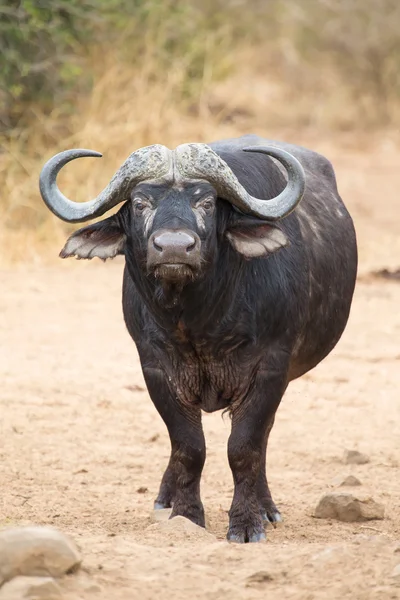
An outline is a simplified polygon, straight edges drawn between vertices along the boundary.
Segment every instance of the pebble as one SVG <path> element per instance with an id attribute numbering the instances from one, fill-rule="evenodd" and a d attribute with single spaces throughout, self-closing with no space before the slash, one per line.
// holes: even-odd
<path id="1" fill-rule="evenodd" d="M 383 505 L 374 501 L 371 497 L 367 497 L 357 496 L 351 493 L 337 492 L 332 492 L 324 495 L 320 500 L 315 510 L 315 517 L 323 519 L 335 519 L 345 522 L 354 522 L 378 519 L 383 519 L 385 510 Z"/>
<path id="2" fill-rule="evenodd" d="M 346 450 L 344 453 L 344 463 L 346 464 L 359 465 L 366 464 L 370 462 L 370 460 L 369 456 L 356 450 Z"/>
<path id="3" fill-rule="evenodd" d="M 361 486 L 362 484 L 360 480 L 356 477 L 353 475 L 349 475 L 345 476 L 340 476 L 336 477 L 333 481 L 333 484 L 338 487 L 352 487 Z"/>
<path id="4" fill-rule="evenodd" d="M 179 516 L 174 517 L 174 518 L 157 522 L 147 528 L 147 531 L 152 532 L 162 532 L 171 542 L 178 541 L 182 541 L 188 539 L 195 541 L 215 541 L 216 537 L 204 528 L 197 525 L 185 517 Z"/>
<path id="5" fill-rule="evenodd" d="M 17 575 L 34 576 L 46 576 L 59 577 L 80 567 L 81 559 L 79 552 L 74 542 L 62 533 L 51 527 L 43 526 L 29 526 L 25 527 L 7 528 L 0 531 L 0 586 Z"/>
<path id="6" fill-rule="evenodd" d="M 57 583 L 50 577 L 34 577 L 18 576 L 6 583 L 0 588 L 0 600 L 62 600 L 62 595 L 61 590 Z"/>

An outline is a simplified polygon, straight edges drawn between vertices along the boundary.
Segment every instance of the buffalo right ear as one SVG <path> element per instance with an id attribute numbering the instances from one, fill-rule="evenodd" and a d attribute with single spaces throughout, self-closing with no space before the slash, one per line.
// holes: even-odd
<path id="1" fill-rule="evenodd" d="M 105 261 L 109 258 L 113 258 L 117 255 L 123 255 L 126 237 L 120 226 L 116 216 L 112 216 L 99 222 L 80 229 L 72 234 L 61 251 L 59 257 L 66 258 L 74 256 L 78 259 L 90 259 L 97 257 Z"/>
<path id="2" fill-rule="evenodd" d="M 266 257 L 286 246 L 289 245 L 289 240 L 285 233 L 274 223 L 267 223 L 260 220 L 249 217 L 238 217 L 234 215 L 229 228 L 226 233 L 227 238 L 236 251 L 249 259 L 252 258 Z"/>

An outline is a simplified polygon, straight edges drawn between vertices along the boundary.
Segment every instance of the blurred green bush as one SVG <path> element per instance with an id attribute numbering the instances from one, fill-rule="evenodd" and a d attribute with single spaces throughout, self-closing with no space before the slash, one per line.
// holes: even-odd
<path id="1" fill-rule="evenodd" d="M 308 94 L 311 88 L 323 95 L 326 90 L 323 79 L 332 77 L 346 89 L 345 98 L 360 105 L 360 120 L 371 119 L 378 125 L 390 124 L 400 93 L 400 2 L 396 0 L 201 0 L 45 0 L 0 0 L 0 131 L 9 131 L 28 122 L 33 108 L 39 107 L 41 113 L 51 111 L 56 107 L 64 111 L 71 110 L 76 94 L 90 90 L 93 78 L 93 59 L 118 48 L 120 60 L 135 63 L 151 58 L 152 77 L 157 77 L 157 70 L 165 70 L 177 63 L 184 64 L 186 74 L 180 93 L 195 97 L 200 91 L 207 57 L 212 56 L 213 78 L 219 79 L 234 70 L 240 59 L 240 49 L 246 44 L 253 47 L 255 59 L 260 63 L 260 52 L 265 66 L 258 72 L 266 77 L 276 76 L 299 93 Z"/>
<path id="2" fill-rule="evenodd" d="M 182 93 L 191 93 L 194 89 L 194 84 L 202 79 L 205 56 L 212 51 L 216 44 L 222 46 L 227 30 L 218 19 L 214 19 L 191 3 L 172 0 L 6 0 L 5 4 L 0 3 L 0 126 L 3 131 L 24 123 L 32 106 L 40 105 L 41 112 L 49 112 L 56 106 L 62 106 L 66 111 L 77 93 L 91 87 L 91 72 L 90 59 L 118 48 L 121 60 L 134 63 L 153 56 L 152 69 L 168 69 L 173 61 L 185 62 L 187 76 Z M 225 61 L 221 59 L 219 66 L 222 73 Z"/>
<path id="3" fill-rule="evenodd" d="M 81 72 L 77 52 L 86 35 L 91 35 L 92 29 L 93 5 L 89 2 L 78 0 L 7 0 L 0 4 L 0 91 L 1 97 L 0 120 L 2 128 L 10 128 L 16 125 L 30 102 L 40 102 L 43 108 L 51 109 L 61 93 L 68 88 Z"/>

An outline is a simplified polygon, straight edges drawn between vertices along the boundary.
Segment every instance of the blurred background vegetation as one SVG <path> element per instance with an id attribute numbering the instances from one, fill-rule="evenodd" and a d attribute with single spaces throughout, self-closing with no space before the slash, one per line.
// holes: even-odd
<path id="1" fill-rule="evenodd" d="M 383 131 L 397 131 L 400 123 L 400 2 L 396 0 L 201 0 L 0 0 L 0 204 L 3 216 L 0 226 L 0 253 L 16 258 L 39 252 L 37 248 L 53 244 L 70 229 L 53 217 L 38 196 L 38 176 L 44 161 L 57 151 L 77 146 L 93 148 L 104 153 L 103 161 L 78 161 L 59 176 L 63 191 L 79 201 L 96 195 L 127 155 L 138 147 L 155 142 L 173 146 L 184 141 L 209 141 L 218 137 L 253 132 L 295 141 L 305 137 L 346 135 L 361 138 Z"/>

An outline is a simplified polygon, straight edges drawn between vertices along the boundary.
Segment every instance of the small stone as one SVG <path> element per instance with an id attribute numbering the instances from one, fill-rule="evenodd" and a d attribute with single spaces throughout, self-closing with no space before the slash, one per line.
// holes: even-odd
<path id="1" fill-rule="evenodd" d="M 350 493 L 338 492 L 332 492 L 324 495 L 320 500 L 315 510 L 315 517 L 323 519 L 334 519 L 345 522 L 354 522 L 371 520 L 384 518 L 384 506 L 376 502 L 370 497 L 361 497 Z"/>
<path id="2" fill-rule="evenodd" d="M 344 460 L 345 464 L 349 464 L 356 465 L 366 464 L 370 462 L 370 458 L 367 455 L 360 452 L 356 450 L 346 450 L 344 453 Z"/>
<path id="3" fill-rule="evenodd" d="M 400 562 L 399 564 L 395 566 L 391 574 L 391 577 L 395 578 L 400 580 Z"/>
<path id="4" fill-rule="evenodd" d="M 146 493 L 147 491 L 148 493 L 148 488 L 144 486 L 142 486 L 137 489 L 137 493 L 142 494 Z"/>
<path id="5" fill-rule="evenodd" d="M 400 544 L 399 544 L 395 547 L 394 552 L 396 553 L 400 553 Z"/>
<path id="6" fill-rule="evenodd" d="M 7 528 L 0 531 L 0 585 L 18 575 L 33 576 L 46 576 L 59 577 L 80 567 L 81 559 L 78 549 L 73 541 L 62 533 L 51 527 L 29 526 L 25 527 Z"/>
<path id="7" fill-rule="evenodd" d="M 3 585 L 0 590 L 0 600 L 62 600 L 62 595 L 61 590 L 57 583 L 50 577 L 32 577 L 18 576 Z"/>
<path id="8" fill-rule="evenodd" d="M 335 486 L 340 487 L 352 487 L 361 486 L 362 484 L 360 480 L 356 477 L 353 475 L 349 475 L 345 476 L 339 476 L 335 478 L 333 482 Z"/>
<path id="9" fill-rule="evenodd" d="M 168 536 L 169 541 L 191 540 L 194 541 L 216 541 L 216 537 L 204 528 L 197 525 L 188 519 L 182 516 L 177 516 L 173 518 L 155 523 L 147 528 L 147 531 L 160 533 L 163 532 Z"/>

